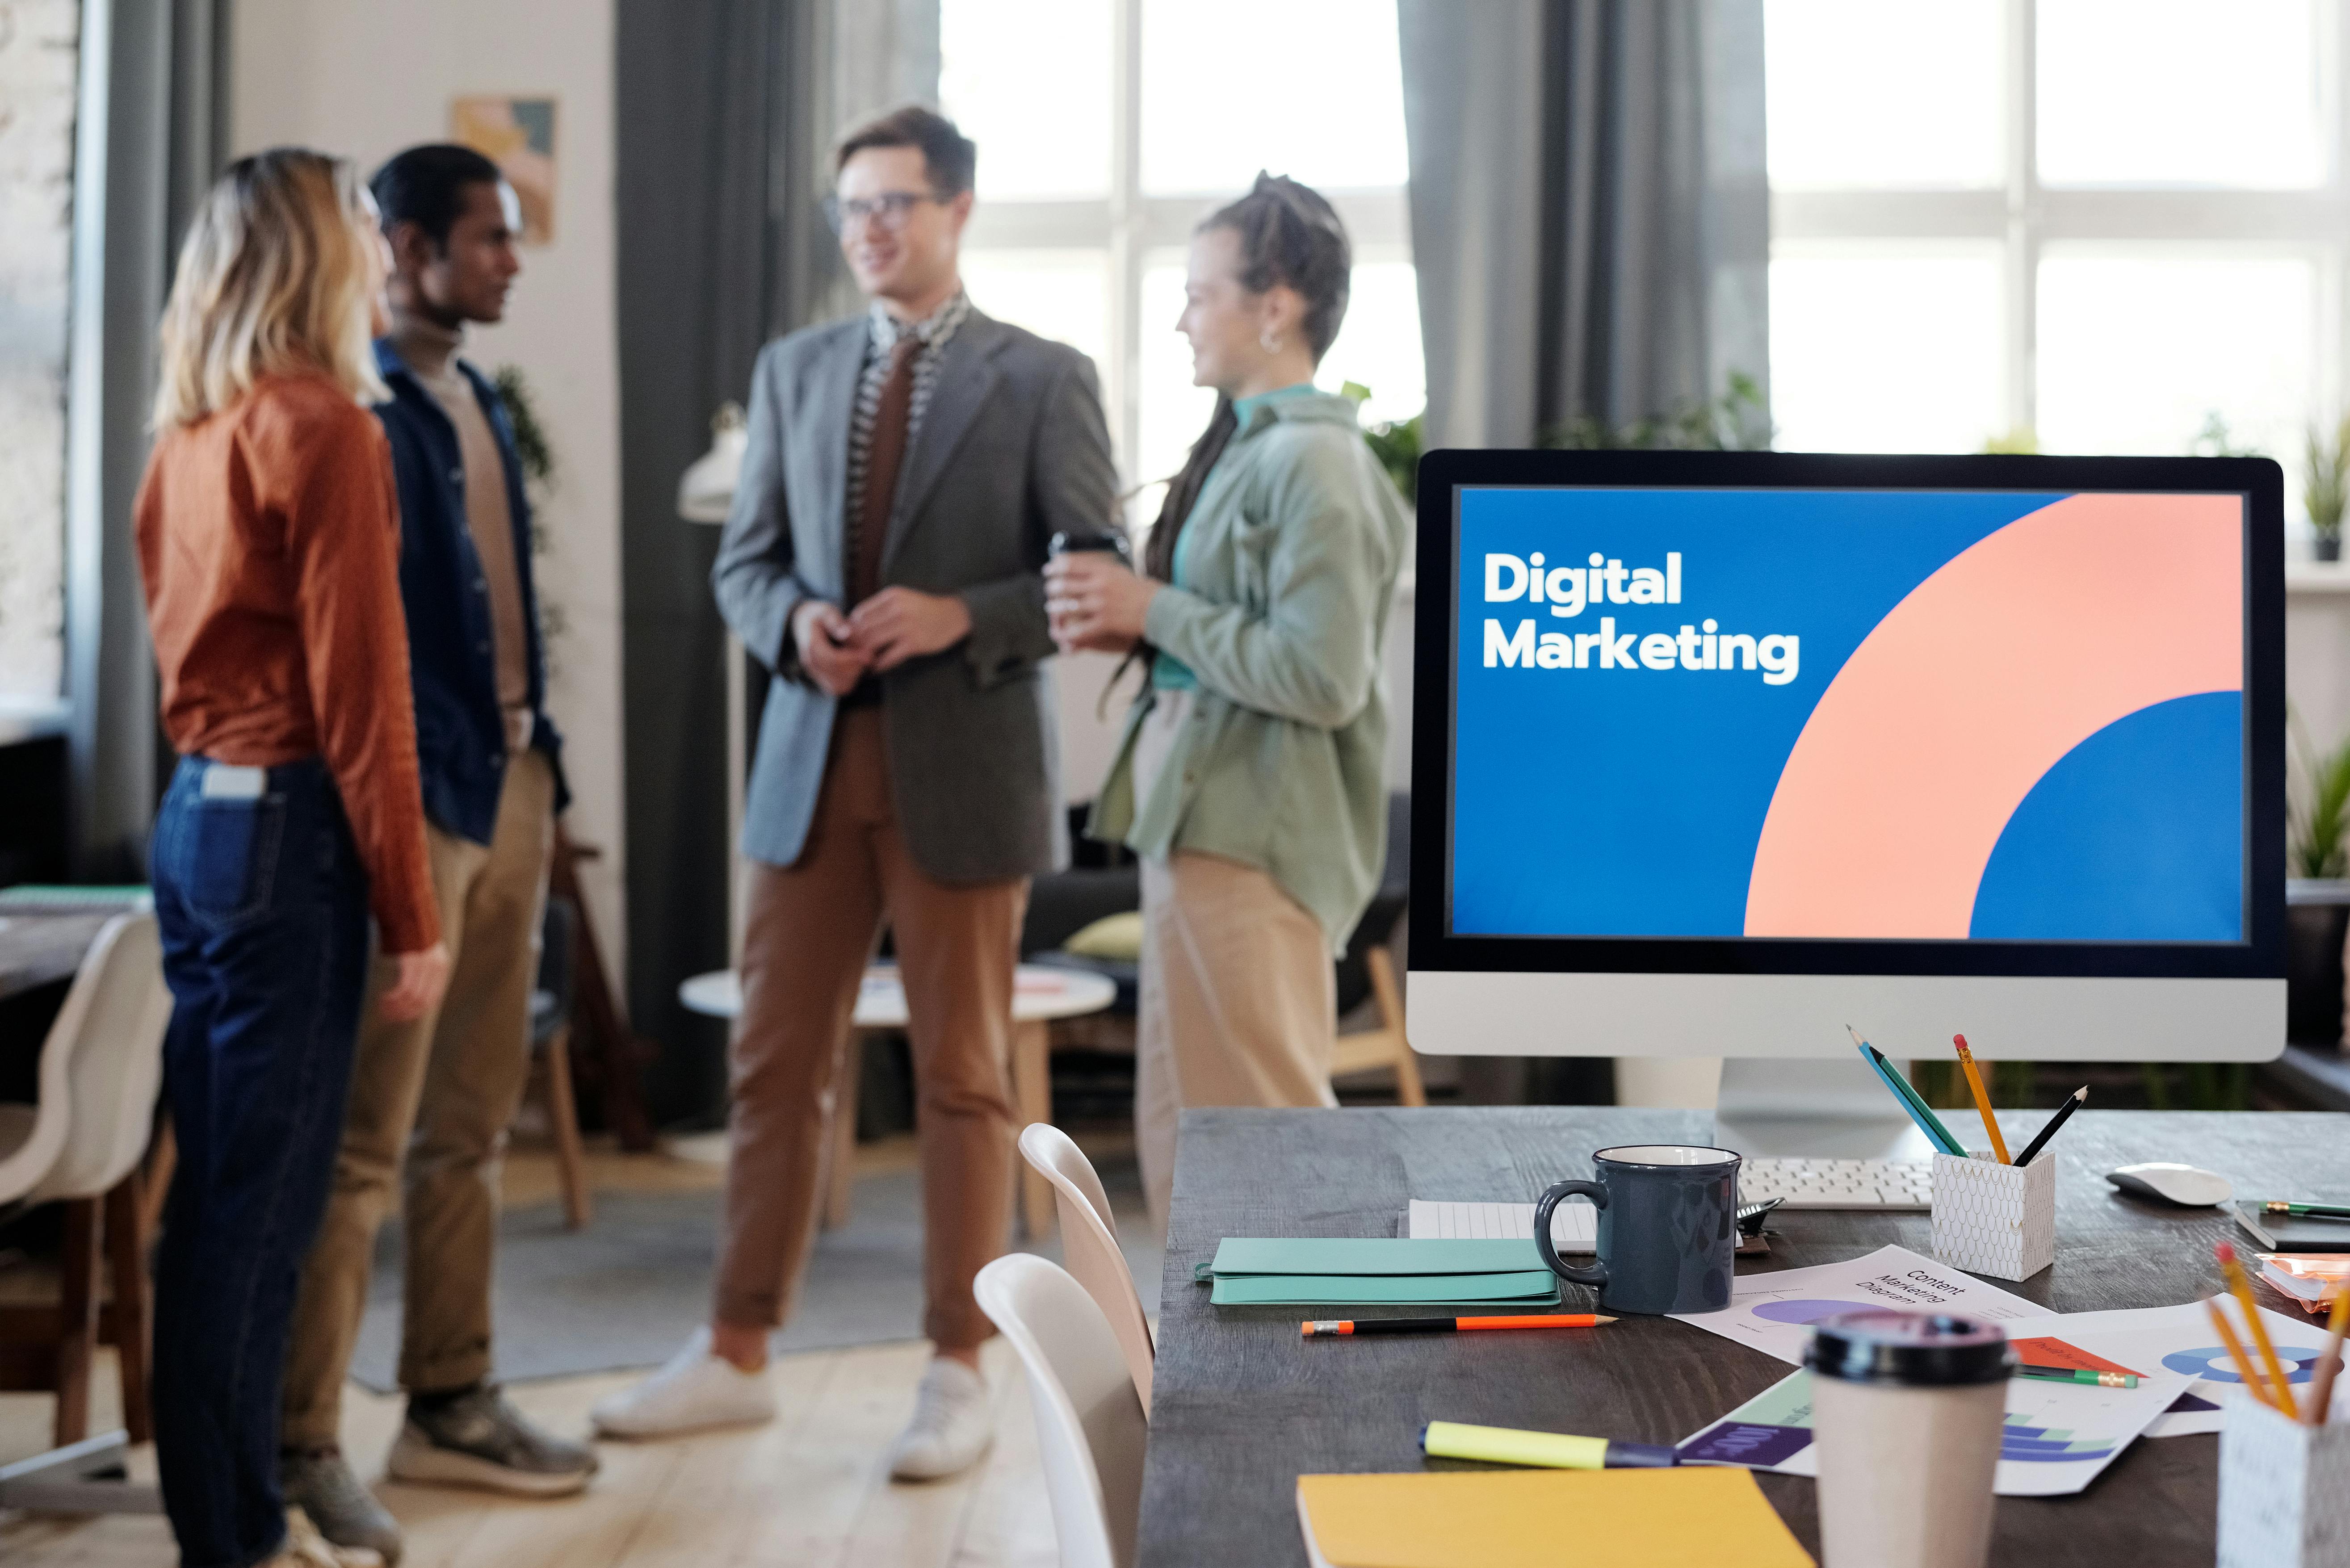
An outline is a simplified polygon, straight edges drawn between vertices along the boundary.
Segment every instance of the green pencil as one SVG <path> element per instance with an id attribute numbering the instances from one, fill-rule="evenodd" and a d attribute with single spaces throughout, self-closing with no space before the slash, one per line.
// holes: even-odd
<path id="1" fill-rule="evenodd" d="M 2263 1212 L 2334 1219 L 2350 1219 L 2350 1206 L 2295 1202 L 2282 1200 L 2264 1200 L 2260 1207 Z"/>
<path id="2" fill-rule="evenodd" d="M 2018 1379 L 2080 1384 L 2106 1387 L 2135 1388 L 2140 1384 L 2137 1375 L 2127 1373 L 2026 1365 L 2018 1365 L 2012 1371 L 2012 1376 Z"/>

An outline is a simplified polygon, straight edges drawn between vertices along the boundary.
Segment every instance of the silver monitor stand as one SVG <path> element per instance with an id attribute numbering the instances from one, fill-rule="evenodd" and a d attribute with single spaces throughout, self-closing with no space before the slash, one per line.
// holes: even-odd
<path id="1" fill-rule="evenodd" d="M 1722 1064 L 1714 1136 L 1721 1146 L 1751 1157 L 1924 1159 L 1935 1153 L 1930 1142 L 1892 1102 L 1885 1085 L 1856 1055 L 1848 1059 L 1725 1058 Z"/>

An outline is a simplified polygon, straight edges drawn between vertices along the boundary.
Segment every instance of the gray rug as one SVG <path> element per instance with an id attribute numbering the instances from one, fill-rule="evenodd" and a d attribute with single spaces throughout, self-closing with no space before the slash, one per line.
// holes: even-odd
<path id="1" fill-rule="evenodd" d="M 515 1382 L 649 1366 L 665 1361 L 707 1314 L 719 1220 L 718 1193 L 684 1195 L 598 1194 L 591 1225 L 578 1233 L 564 1230 L 559 1204 L 509 1210 L 502 1221 L 495 1304 L 497 1376 Z M 911 1171 L 867 1178 L 857 1184 L 850 1224 L 820 1235 L 794 1319 L 775 1339 L 780 1353 L 920 1338 L 920 1217 L 917 1178 Z M 396 1221 L 380 1238 L 369 1300 L 354 1357 L 352 1376 L 380 1393 L 396 1388 L 401 1291 L 401 1250 Z M 1130 1162 L 1101 1168 L 1146 1313 L 1155 1314 L 1163 1257 L 1146 1218 L 1136 1172 Z M 1058 1260 L 1058 1240 L 1023 1249 Z"/>

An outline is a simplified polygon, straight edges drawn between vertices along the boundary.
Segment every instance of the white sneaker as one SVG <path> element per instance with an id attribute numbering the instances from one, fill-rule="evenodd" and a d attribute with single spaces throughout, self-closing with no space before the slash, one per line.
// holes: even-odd
<path id="1" fill-rule="evenodd" d="M 932 1358 L 920 1386 L 915 1414 L 892 1451 L 891 1470 L 894 1479 L 911 1480 L 932 1480 L 952 1475 L 971 1466 L 988 1448 L 993 1438 L 987 1386 L 983 1376 L 959 1361 L 941 1356 Z"/>
<path id="2" fill-rule="evenodd" d="M 264 1563 L 263 1568 L 380 1568 L 386 1559 L 380 1552 L 370 1548 L 338 1546 L 325 1540 L 303 1509 L 297 1506 L 286 1509 L 287 1535 L 277 1553 Z"/>
<path id="3" fill-rule="evenodd" d="M 596 1404 L 590 1415 L 599 1433 L 617 1438 L 649 1438 L 768 1421 L 776 1415 L 776 1400 L 765 1370 L 748 1374 L 712 1351 L 709 1329 L 701 1328 L 664 1366 L 634 1386 Z"/>

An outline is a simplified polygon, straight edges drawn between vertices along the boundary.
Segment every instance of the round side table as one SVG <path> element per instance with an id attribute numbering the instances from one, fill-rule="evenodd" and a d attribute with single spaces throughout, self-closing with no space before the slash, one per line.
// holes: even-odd
<path id="1" fill-rule="evenodd" d="M 1108 978 L 1086 971 L 1022 963 L 1015 971 L 1011 1073 L 1014 1113 L 1020 1125 L 1050 1120 L 1049 1026 L 1052 1021 L 1101 1012 L 1114 1002 L 1117 989 Z M 828 1229 L 846 1223 L 849 1211 L 859 1058 L 852 1053 L 837 1086 L 827 1154 L 824 1221 Z M 851 1022 L 855 1033 L 903 1030 L 910 1023 L 906 996 L 895 964 L 877 963 L 867 968 Z M 739 975 L 728 969 L 692 976 L 679 985 L 680 1002 L 694 1013 L 733 1020 L 742 1008 Z M 1048 1182 L 1024 1164 L 1019 1170 L 1019 1217 L 1024 1235 L 1036 1239 L 1051 1232 L 1055 1211 Z"/>

